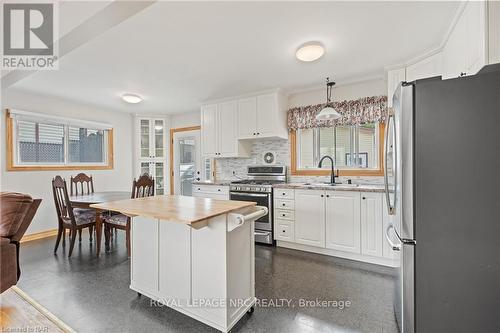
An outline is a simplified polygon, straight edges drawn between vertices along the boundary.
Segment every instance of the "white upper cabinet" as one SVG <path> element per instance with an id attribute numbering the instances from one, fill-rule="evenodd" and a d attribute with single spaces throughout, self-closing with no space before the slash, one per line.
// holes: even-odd
<path id="1" fill-rule="evenodd" d="M 238 138 L 237 117 L 238 117 L 237 110 L 238 105 L 236 101 L 231 101 L 227 102 L 221 103 L 218 106 L 218 123 L 219 125 L 218 130 L 219 152 L 221 157 L 232 157 L 238 155 L 238 143 L 237 136 Z"/>
<path id="2" fill-rule="evenodd" d="M 255 136 L 257 125 L 257 97 L 248 97 L 250 98 L 238 99 L 238 120 L 239 138 L 254 138 Z"/>
<path id="3" fill-rule="evenodd" d="M 166 141 L 165 120 L 160 118 L 142 118 L 136 118 L 138 131 L 136 132 L 138 135 L 137 141 L 139 150 L 137 156 L 141 159 L 163 159 L 166 155 L 165 154 Z"/>
<path id="4" fill-rule="evenodd" d="M 326 248 L 355 253 L 361 253 L 360 244 L 360 192 L 326 191 Z"/>
<path id="5" fill-rule="evenodd" d="M 238 102 L 234 100 L 232 101 L 227 101 L 216 104 L 211 104 L 203 105 L 201 109 L 201 137 L 202 155 L 205 157 L 245 157 L 249 156 L 249 149 L 246 145 L 238 141 Z"/>
<path id="6" fill-rule="evenodd" d="M 383 254 L 383 228 L 382 195 L 379 193 L 361 193 L 361 242 L 362 246 L 361 251 L 363 255 L 382 256 Z"/>
<path id="7" fill-rule="evenodd" d="M 262 95 L 257 97 L 257 129 L 256 127 L 258 137 L 264 137 L 273 136 L 274 128 L 276 125 L 277 119 L 275 120 L 279 114 L 280 110 L 278 108 L 278 96 L 275 94 L 268 94 L 266 95 Z"/>
<path id="8" fill-rule="evenodd" d="M 500 63 L 500 1 L 488 1 L 487 5 L 488 9 L 488 58 L 488 63 L 491 64 L 496 63 Z"/>
<path id="9" fill-rule="evenodd" d="M 487 65 L 487 35 L 486 31 L 487 13 L 487 6 L 486 2 L 478 1 L 469 1 L 464 12 L 466 23 L 466 42 L 467 46 L 466 59 L 466 71 L 467 75 L 473 75 L 479 72 L 483 66 Z"/>
<path id="10" fill-rule="evenodd" d="M 410 82 L 416 80 L 420 79 L 433 77 L 442 75 L 442 52 L 438 52 L 416 63 L 406 67 L 406 81 Z"/>
<path id="11" fill-rule="evenodd" d="M 462 15 L 460 16 L 445 45 L 443 52 L 443 79 L 452 78 L 468 75 L 475 75 L 482 67 L 488 63 L 487 58 L 487 35 L 486 31 L 487 23 L 487 5 L 485 1 L 468 1 L 465 5 Z"/>
<path id="12" fill-rule="evenodd" d="M 277 138 L 288 139 L 288 133 L 286 123 L 286 102 L 280 93 L 271 93 L 250 97 L 246 97 L 238 100 L 238 119 L 239 139 Z"/>
<path id="13" fill-rule="evenodd" d="M 201 121 L 202 155 L 208 157 L 217 157 L 218 151 L 218 113 L 216 104 L 202 106 L 201 111 Z"/>
<path id="14" fill-rule="evenodd" d="M 295 190 L 295 242 L 297 243 L 319 247 L 325 247 L 325 191 L 311 190 Z"/>

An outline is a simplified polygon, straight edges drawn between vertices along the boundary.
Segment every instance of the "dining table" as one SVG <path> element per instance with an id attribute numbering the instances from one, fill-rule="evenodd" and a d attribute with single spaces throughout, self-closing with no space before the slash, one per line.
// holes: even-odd
<path id="1" fill-rule="evenodd" d="M 103 191 L 101 192 L 96 192 L 88 194 L 78 195 L 73 195 L 68 198 L 73 208 L 78 208 L 93 209 L 90 205 L 129 199 L 131 198 L 131 192 L 125 191 Z M 96 231 L 96 254 L 99 255 L 100 251 L 102 236 L 102 223 L 101 214 L 104 210 L 95 209 L 95 213 L 96 215 L 95 219 L 96 225 L 95 227 Z"/>

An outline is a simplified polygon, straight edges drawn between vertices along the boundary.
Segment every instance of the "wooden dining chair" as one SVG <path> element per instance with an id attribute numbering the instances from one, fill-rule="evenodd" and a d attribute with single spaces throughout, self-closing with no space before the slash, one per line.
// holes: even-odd
<path id="1" fill-rule="evenodd" d="M 92 175 L 87 175 L 84 173 L 79 173 L 75 176 L 70 176 L 70 196 L 77 195 L 85 195 L 89 194 L 94 193 L 94 186 L 93 179 Z M 89 211 L 94 211 L 93 209 L 83 208 L 74 208 L 74 212 L 76 215 L 85 214 L 89 214 Z M 79 232 L 79 241 L 81 241 L 81 229 Z M 90 231 L 91 236 L 93 232 L 93 228 L 90 228 L 89 233 Z"/>
<path id="2" fill-rule="evenodd" d="M 103 222 L 105 237 L 105 247 L 106 251 L 109 251 L 112 228 L 120 229 L 121 230 L 125 230 L 126 234 L 126 245 L 129 258 L 131 253 L 130 234 L 130 217 L 122 214 L 118 214 L 114 215 L 109 214 L 103 216 Z M 137 180 L 134 179 L 132 187 L 132 192 L 131 197 L 132 199 L 136 198 L 154 196 L 154 178 L 148 175 L 149 174 L 144 174 Z"/>
<path id="3" fill-rule="evenodd" d="M 61 238 L 65 233 L 67 228 L 70 230 L 70 247 L 68 257 L 72 255 L 77 232 L 81 233 L 81 230 L 85 228 L 89 228 L 90 235 L 92 235 L 90 228 L 94 229 L 95 223 L 95 214 L 94 210 L 87 210 L 87 213 L 82 212 L 75 214 L 69 198 L 66 181 L 60 176 L 56 176 L 52 181 L 53 195 L 59 222 L 58 233 L 54 250 L 54 254 L 57 251 Z"/>

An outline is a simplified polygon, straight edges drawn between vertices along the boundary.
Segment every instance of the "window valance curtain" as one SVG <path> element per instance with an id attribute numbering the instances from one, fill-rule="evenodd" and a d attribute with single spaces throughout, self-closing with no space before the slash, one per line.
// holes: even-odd
<path id="1" fill-rule="evenodd" d="M 288 130 L 307 129 L 307 128 L 328 127 L 353 125 L 377 122 L 385 122 L 387 111 L 387 96 L 373 96 L 371 97 L 365 97 L 355 100 L 335 102 L 331 103 L 336 111 L 343 116 L 336 120 L 320 121 L 316 120 L 316 116 L 327 103 L 292 108 L 288 110 L 287 117 Z"/>

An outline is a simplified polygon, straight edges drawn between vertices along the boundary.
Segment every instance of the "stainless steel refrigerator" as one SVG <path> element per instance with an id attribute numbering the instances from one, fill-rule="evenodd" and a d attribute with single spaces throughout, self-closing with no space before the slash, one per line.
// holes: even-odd
<path id="1" fill-rule="evenodd" d="M 399 253 L 400 262 L 396 286 L 394 308 L 401 332 L 500 332 L 500 69 L 496 66 L 488 66 L 477 75 L 448 80 L 436 78 L 401 84 L 395 92 L 386 129 L 385 153 L 387 210 L 396 217 L 386 231 L 386 239 L 394 250 Z"/>

